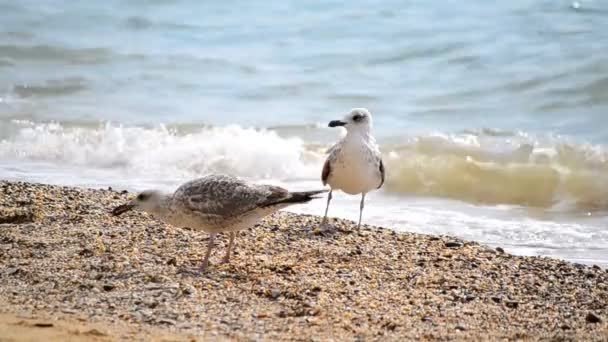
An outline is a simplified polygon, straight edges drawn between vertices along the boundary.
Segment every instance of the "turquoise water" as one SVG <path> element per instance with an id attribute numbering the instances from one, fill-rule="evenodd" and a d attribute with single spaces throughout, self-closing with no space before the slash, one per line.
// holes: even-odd
<path id="1" fill-rule="evenodd" d="M 158 187 L 169 190 L 185 180 L 211 172 L 231 173 L 255 181 L 273 182 L 292 188 L 318 187 L 324 151 L 342 132 L 325 127 L 329 120 L 341 117 L 352 107 L 368 107 L 374 115 L 374 131 L 382 147 L 389 174 L 385 188 L 370 196 L 365 215 L 366 222 L 412 231 L 448 234 L 502 246 L 515 253 L 551 255 L 581 262 L 608 265 L 608 238 L 606 214 L 608 207 L 608 129 L 608 3 L 600 1 L 427 2 L 322 1 L 267 3 L 232 1 L 206 3 L 192 0 L 115 1 L 91 2 L 0 0 L 0 178 L 91 186 L 114 186 L 136 189 Z M 356 219 L 359 199 L 339 195 L 329 214 Z M 321 215 L 323 200 L 294 210 Z"/>

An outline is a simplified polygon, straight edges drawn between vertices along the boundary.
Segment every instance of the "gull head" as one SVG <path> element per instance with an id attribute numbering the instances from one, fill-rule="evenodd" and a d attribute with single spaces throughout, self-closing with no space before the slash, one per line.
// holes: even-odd
<path id="1" fill-rule="evenodd" d="M 372 127 L 372 118 L 371 114 L 367 109 L 363 108 L 355 108 L 350 111 L 342 120 L 333 120 L 329 122 L 328 127 L 337 127 L 342 126 L 346 128 L 347 132 L 369 132 Z"/>
<path id="2" fill-rule="evenodd" d="M 135 210 L 148 212 L 152 213 L 158 210 L 158 209 L 162 204 L 163 199 L 163 195 L 159 191 L 155 190 L 147 190 L 140 193 L 133 199 L 127 203 L 119 206 L 113 209 L 112 213 L 114 216 L 118 216 L 128 211 Z"/>

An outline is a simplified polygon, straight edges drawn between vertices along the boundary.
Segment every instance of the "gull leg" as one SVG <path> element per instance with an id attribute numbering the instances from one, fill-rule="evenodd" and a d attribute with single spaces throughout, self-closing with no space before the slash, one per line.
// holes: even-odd
<path id="1" fill-rule="evenodd" d="M 326 207 L 324 217 L 321 225 L 324 226 L 326 225 L 327 218 L 329 205 L 332 198 L 332 191 L 334 190 L 330 190 L 330 191 L 328 194 Z"/>
<path id="2" fill-rule="evenodd" d="M 226 254 L 225 255 L 222 261 L 222 263 L 228 263 L 229 261 L 231 250 L 232 249 L 236 233 L 234 232 L 230 232 L 229 235 L 229 243 Z"/>
<path id="3" fill-rule="evenodd" d="M 207 251 L 203 261 L 199 269 L 201 272 L 205 272 L 208 267 L 209 263 L 209 260 L 213 246 L 216 233 L 211 233 L 209 239 Z"/>
<path id="4" fill-rule="evenodd" d="M 359 220 L 357 228 L 357 230 L 360 230 L 361 221 L 362 217 L 362 212 L 364 207 L 365 195 L 367 194 L 363 193 L 361 198 L 360 207 L 360 211 Z"/>

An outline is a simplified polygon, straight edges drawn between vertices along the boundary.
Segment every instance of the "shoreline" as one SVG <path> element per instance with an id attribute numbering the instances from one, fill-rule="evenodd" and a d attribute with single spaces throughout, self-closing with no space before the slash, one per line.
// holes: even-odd
<path id="1" fill-rule="evenodd" d="M 152 335 L 151 331 L 165 333 L 178 340 L 213 338 L 241 339 L 390 339 L 573 339 L 600 340 L 608 338 L 608 270 L 545 257 L 516 256 L 472 242 L 449 237 L 399 232 L 389 229 L 362 225 L 362 234 L 356 234 L 354 222 L 337 219 L 329 219 L 336 229 L 331 233 L 319 233 L 320 217 L 282 212 L 270 216 L 256 227 L 238 233 L 231 264 L 218 264 L 228 239 L 220 234 L 208 273 L 195 277 L 183 271 L 198 265 L 205 251 L 208 234 L 169 226 L 141 213 L 131 213 L 115 218 L 108 212 L 132 195 L 126 192 L 0 181 L 0 275 L 1 321 L 38 315 L 99 326 L 105 336 L 97 336 L 101 341 Z M 39 331 L 26 324 L 12 325 L 18 332 Z"/>

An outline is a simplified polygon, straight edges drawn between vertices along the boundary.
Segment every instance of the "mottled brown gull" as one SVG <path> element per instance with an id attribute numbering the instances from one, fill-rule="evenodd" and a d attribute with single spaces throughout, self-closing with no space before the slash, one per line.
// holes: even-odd
<path id="1" fill-rule="evenodd" d="M 328 150 L 328 155 L 322 170 L 322 181 L 324 185 L 329 184 L 331 189 L 328 195 L 326 207 L 322 225 L 326 225 L 328 210 L 333 190 L 341 190 L 350 195 L 361 194 L 359 219 L 357 229 L 360 229 L 362 215 L 366 194 L 374 189 L 378 189 L 383 185 L 385 178 L 385 170 L 379 149 L 374 138 L 371 133 L 372 125 L 372 115 L 366 108 L 355 108 L 341 120 L 334 120 L 329 123 L 329 127 L 345 127 L 347 131 L 346 136 Z"/>
<path id="2" fill-rule="evenodd" d="M 137 210 L 144 211 L 174 226 L 183 227 L 204 231 L 210 234 L 207 251 L 200 268 L 201 272 L 207 269 L 215 237 L 219 233 L 229 233 L 229 244 L 223 262 L 229 262 L 230 254 L 234 241 L 236 231 L 251 227 L 264 217 L 276 211 L 291 205 L 309 202 L 317 195 L 328 190 L 297 192 L 291 192 L 281 187 L 270 185 L 249 184 L 243 180 L 235 177 L 224 175 L 211 175 L 202 178 L 190 181 L 182 185 L 171 195 L 164 194 L 156 190 L 147 190 L 140 193 L 133 200 L 114 209 L 112 214 L 119 215 L 130 210 Z"/>

